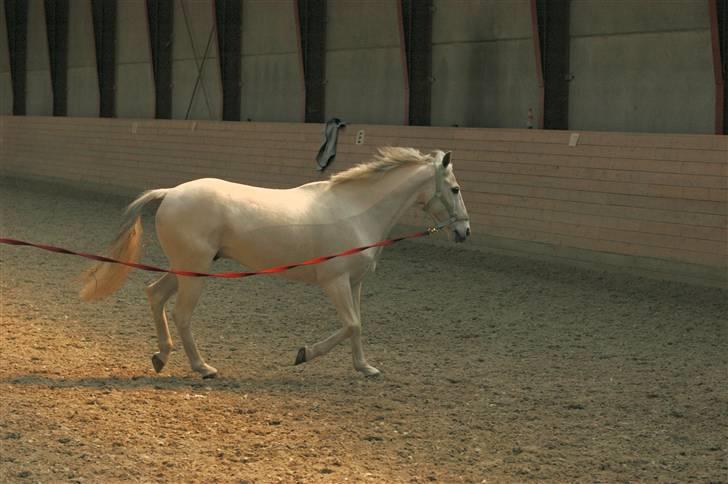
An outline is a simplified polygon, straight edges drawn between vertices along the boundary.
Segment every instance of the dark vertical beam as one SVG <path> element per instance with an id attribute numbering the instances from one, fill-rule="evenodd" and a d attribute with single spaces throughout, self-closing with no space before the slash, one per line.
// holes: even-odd
<path id="1" fill-rule="evenodd" d="M 147 5 L 152 53 L 152 57 L 155 86 L 155 118 L 170 119 L 172 111 L 172 53 L 173 31 L 173 0 L 147 0 Z"/>
<path id="2" fill-rule="evenodd" d="M 305 123 L 306 117 L 306 87 L 304 69 L 302 43 L 301 10 L 299 10 L 299 0 L 292 0 L 291 3 L 295 22 L 296 36 L 296 45 L 298 54 L 299 68 L 299 79 L 301 83 L 301 87 L 302 97 L 300 105 L 300 120 Z"/>
<path id="3" fill-rule="evenodd" d="M 53 95 L 53 116 L 65 116 L 67 112 L 67 72 L 68 64 L 69 0 L 45 0 L 45 11 L 49 54 Z"/>
<path id="4" fill-rule="evenodd" d="M 5 7 L 7 31 L 13 94 L 13 115 L 25 115 L 26 111 L 26 77 L 28 6 L 26 0 L 5 0 Z"/>
<path id="5" fill-rule="evenodd" d="M 100 117 L 113 117 L 115 113 L 115 86 L 116 54 L 116 22 L 117 0 L 92 0 L 92 7 L 96 52 L 100 99 Z"/>
<path id="6" fill-rule="evenodd" d="M 327 0 L 298 0 L 299 19 L 300 23 L 301 53 L 302 57 L 305 83 L 305 121 L 320 123 L 325 121 L 325 86 L 326 32 Z"/>
<path id="7" fill-rule="evenodd" d="M 541 44 L 541 36 L 539 26 L 537 0 L 530 0 L 531 26 L 535 57 L 537 83 L 539 88 L 539 99 L 537 128 L 542 129 L 544 122 L 544 111 L 545 89 L 542 59 Z M 531 119 L 529 116 L 529 128 L 532 128 Z"/>
<path id="8" fill-rule="evenodd" d="M 241 109 L 241 60 L 242 38 L 241 34 L 242 14 L 242 0 L 215 0 L 220 67 L 221 71 L 223 95 L 223 120 L 232 121 L 239 121 Z"/>
<path id="9" fill-rule="evenodd" d="M 403 125 L 410 125 L 409 105 L 410 107 L 410 77 L 408 67 L 407 51 L 406 47 L 405 22 L 403 0 L 398 1 L 394 0 L 396 3 L 399 40 L 400 60 L 402 70 L 403 82 Z"/>
<path id="10" fill-rule="evenodd" d="M 405 46 L 409 84 L 409 124 L 426 126 L 431 124 L 432 59 L 432 19 L 433 11 L 432 0 L 401 0 L 402 19 L 404 30 Z"/>
<path id="11" fill-rule="evenodd" d="M 540 46 L 544 88 L 543 127 L 547 129 L 568 129 L 569 93 L 570 70 L 569 61 L 570 39 L 570 0 L 537 0 L 536 5 L 538 21 L 539 42 Z"/>
<path id="12" fill-rule="evenodd" d="M 715 87 L 715 134 L 728 134 L 728 0 L 708 0 L 711 23 L 711 33 Z"/>

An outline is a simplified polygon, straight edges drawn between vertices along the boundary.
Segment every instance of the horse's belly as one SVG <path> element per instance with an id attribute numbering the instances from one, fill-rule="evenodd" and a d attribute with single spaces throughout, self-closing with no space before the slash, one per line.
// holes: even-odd
<path id="1" fill-rule="evenodd" d="M 250 271 L 255 271 L 293 264 L 300 260 L 283 260 L 279 257 L 275 257 L 266 251 L 262 252 L 257 251 L 252 248 L 248 250 L 223 249 L 221 256 L 228 258 L 233 259 Z M 271 274 L 294 280 L 313 283 L 317 281 L 315 268 L 308 266 L 284 270 Z"/>
<path id="2" fill-rule="evenodd" d="M 250 270 L 259 270 L 296 264 L 318 257 L 332 255 L 362 244 L 355 240 L 343 236 L 341 230 L 337 228 L 338 236 L 325 226 L 299 226 L 292 228 L 268 228 L 264 230 L 255 230 L 237 234 L 236 237 L 224 240 L 220 255 L 236 260 Z M 277 273 L 284 278 L 312 283 L 320 283 L 343 272 L 347 272 L 356 278 L 362 277 L 364 273 L 368 271 L 374 260 L 374 250 L 370 250 L 371 253 L 361 253 L 311 265 L 295 268 Z"/>

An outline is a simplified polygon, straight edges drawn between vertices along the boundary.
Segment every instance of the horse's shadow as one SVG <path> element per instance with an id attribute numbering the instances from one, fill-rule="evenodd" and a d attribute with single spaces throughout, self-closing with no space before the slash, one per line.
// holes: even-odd
<path id="1" fill-rule="evenodd" d="M 247 393 L 252 391 L 299 392 L 306 389 L 307 385 L 299 379 L 287 378 L 262 379 L 255 378 L 233 379 L 221 378 L 209 380 L 200 380 L 197 376 L 183 377 L 174 376 L 90 377 L 71 378 L 67 377 L 51 377 L 44 375 L 29 374 L 10 378 L 0 379 L 0 385 L 38 386 L 53 389 L 85 388 L 102 390 L 155 390 L 159 391 L 172 390 L 183 390 L 192 391 L 199 390 L 226 391 L 234 393 Z"/>

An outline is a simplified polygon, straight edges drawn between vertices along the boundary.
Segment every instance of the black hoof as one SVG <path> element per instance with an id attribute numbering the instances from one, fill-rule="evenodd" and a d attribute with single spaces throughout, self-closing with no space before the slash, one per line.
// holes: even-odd
<path id="1" fill-rule="evenodd" d="M 165 362 L 155 354 L 151 358 L 154 369 L 156 373 L 160 373 L 163 368 L 164 368 L 165 364 Z"/>
<path id="2" fill-rule="evenodd" d="M 213 379 L 217 378 L 218 374 L 219 373 L 215 372 L 213 373 L 207 374 L 201 377 L 204 379 Z"/>
<path id="3" fill-rule="evenodd" d="M 298 365 L 306 362 L 306 349 L 307 348 L 303 347 L 298 351 L 294 365 Z"/>

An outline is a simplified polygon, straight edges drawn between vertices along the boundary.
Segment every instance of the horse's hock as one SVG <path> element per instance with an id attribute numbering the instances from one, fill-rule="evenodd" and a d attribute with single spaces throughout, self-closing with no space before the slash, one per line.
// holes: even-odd
<path id="1" fill-rule="evenodd" d="M 323 178 L 369 158 L 379 146 L 410 146 L 426 151 L 436 149 L 451 150 L 472 220 L 474 246 L 509 254 L 712 286 L 727 287 L 728 165 L 728 137 L 709 135 L 637 134 L 529 130 L 348 125 L 339 132 L 336 158 L 327 172 L 319 173 L 314 158 L 321 141 L 320 124 L 276 123 L 226 123 L 207 121 L 140 120 L 1 116 L 3 138 L 3 175 L 37 178 L 130 195 L 147 188 L 169 186 L 200 177 L 217 177 L 246 184 L 284 188 Z M 420 227 L 428 222 L 413 211 L 404 218 L 405 224 Z M 366 130 L 364 142 L 358 143 L 357 132 Z"/>

